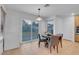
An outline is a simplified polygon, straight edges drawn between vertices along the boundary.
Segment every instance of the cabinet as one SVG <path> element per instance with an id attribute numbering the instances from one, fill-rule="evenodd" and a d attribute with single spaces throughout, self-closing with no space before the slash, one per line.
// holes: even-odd
<path id="1" fill-rule="evenodd" d="M 77 28 L 79 25 L 79 16 L 75 16 L 75 31 L 78 31 L 78 28 Z M 75 41 L 78 42 L 79 42 L 79 32 L 76 32 L 75 35 Z"/>
<path id="2" fill-rule="evenodd" d="M 79 16 L 75 16 L 75 25 L 76 27 L 79 26 Z"/>
<path id="3" fill-rule="evenodd" d="M 76 34 L 75 37 L 75 41 L 78 42 L 79 42 L 79 35 Z"/>

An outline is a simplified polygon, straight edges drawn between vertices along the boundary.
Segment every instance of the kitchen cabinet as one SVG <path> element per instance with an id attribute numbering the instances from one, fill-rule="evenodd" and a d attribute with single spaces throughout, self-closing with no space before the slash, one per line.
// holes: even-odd
<path id="1" fill-rule="evenodd" d="M 78 42 L 79 42 L 79 16 L 75 16 L 75 41 Z"/>
<path id="2" fill-rule="evenodd" d="M 76 27 L 79 26 L 79 16 L 75 16 L 75 25 Z"/>
<path id="3" fill-rule="evenodd" d="M 75 41 L 78 42 L 79 42 L 79 34 L 76 34 L 75 37 Z"/>

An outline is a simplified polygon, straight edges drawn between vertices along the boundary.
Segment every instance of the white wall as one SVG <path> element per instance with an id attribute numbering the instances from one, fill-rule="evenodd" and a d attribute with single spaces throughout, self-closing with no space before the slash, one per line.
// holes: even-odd
<path id="1" fill-rule="evenodd" d="M 63 37 L 64 39 L 69 40 L 74 42 L 74 35 L 75 33 L 74 22 L 75 24 L 74 20 L 74 16 L 66 16 L 64 17 L 57 17 L 55 20 L 55 34 L 62 33 L 63 33 L 64 36 Z"/>
<path id="2" fill-rule="evenodd" d="M 45 34 L 46 30 L 47 32 L 47 28 L 46 23 L 47 25 L 46 21 L 43 20 L 39 22 L 39 33 L 41 34 Z"/>
<path id="3" fill-rule="evenodd" d="M 63 19 L 60 17 L 56 17 L 55 21 L 54 19 L 55 23 L 55 34 L 61 33 L 62 35 L 63 31 L 63 27 L 62 24 L 63 26 L 62 22 L 63 24 Z"/>
<path id="4" fill-rule="evenodd" d="M 75 24 L 74 19 L 75 21 L 74 16 L 69 16 L 63 19 L 63 28 L 64 38 L 66 39 L 74 42 L 75 29 L 74 22 Z"/>
<path id="5" fill-rule="evenodd" d="M 7 10 L 6 14 L 7 12 L 6 17 L 5 23 L 5 27 L 4 30 L 5 28 L 4 32 L 5 46 L 5 50 L 12 49 L 19 47 L 20 47 L 20 43 L 22 40 L 22 21 L 23 19 L 34 20 L 36 17 L 33 15 L 26 13 L 18 12 L 13 10 L 7 9 L 5 10 Z"/>
<path id="6" fill-rule="evenodd" d="M 0 34 L 1 32 L 1 6 L 0 8 Z"/>

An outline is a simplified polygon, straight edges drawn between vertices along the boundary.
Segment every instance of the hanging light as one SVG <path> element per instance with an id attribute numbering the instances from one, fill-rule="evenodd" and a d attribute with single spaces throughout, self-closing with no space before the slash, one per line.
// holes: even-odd
<path id="1" fill-rule="evenodd" d="M 39 21 L 43 20 L 42 19 L 40 16 L 40 8 L 38 8 L 38 16 L 36 20 Z"/>

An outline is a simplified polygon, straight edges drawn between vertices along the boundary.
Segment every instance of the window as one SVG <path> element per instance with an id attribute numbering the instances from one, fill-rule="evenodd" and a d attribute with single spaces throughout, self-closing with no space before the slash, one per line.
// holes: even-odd
<path id="1" fill-rule="evenodd" d="M 53 34 L 53 22 L 52 21 L 48 21 L 47 24 L 47 30 L 48 32 Z"/>
<path id="2" fill-rule="evenodd" d="M 37 39 L 38 31 L 38 22 L 32 22 L 32 39 Z"/>
<path id="3" fill-rule="evenodd" d="M 23 20 L 22 27 L 22 41 L 27 41 L 31 40 L 31 21 L 25 20 Z"/>
<path id="4" fill-rule="evenodd" d="M 22 41 L 28 41 L 32 40 L 37 39 L 38 29 L 38 22 L 29 20 L 23 20 L 22 29 Z"/>

